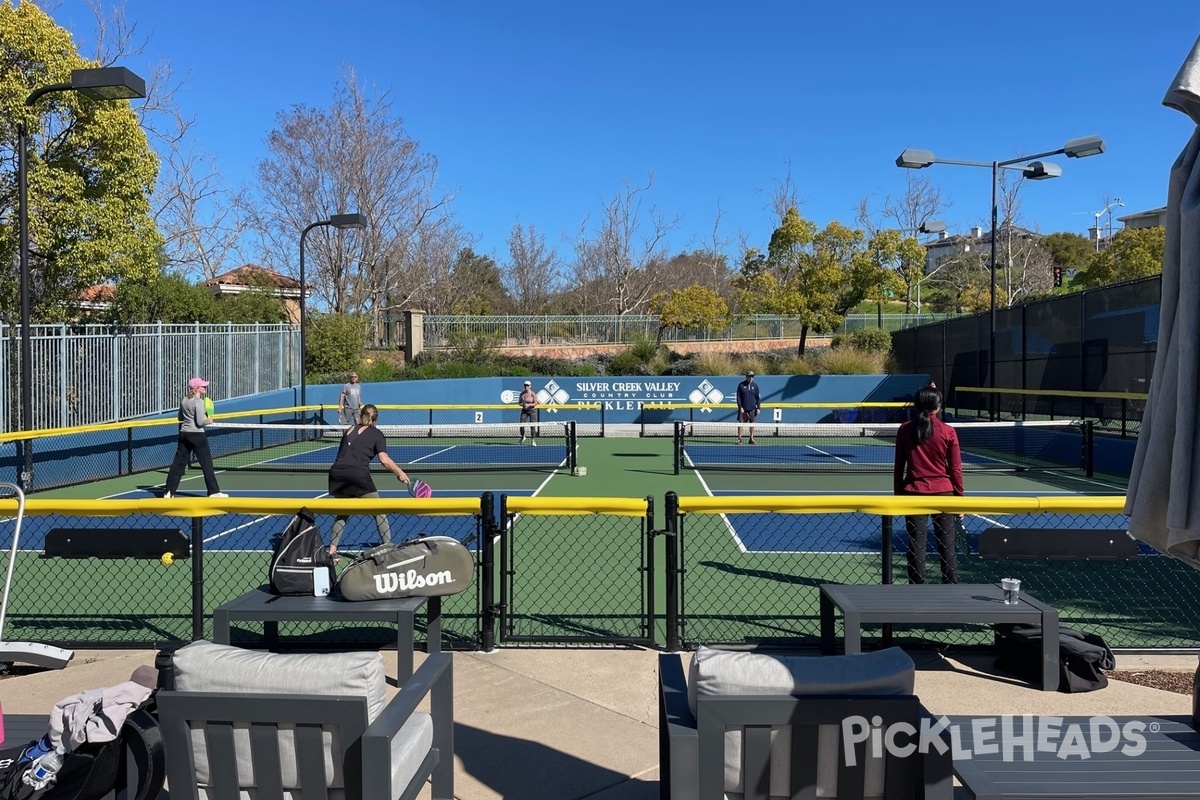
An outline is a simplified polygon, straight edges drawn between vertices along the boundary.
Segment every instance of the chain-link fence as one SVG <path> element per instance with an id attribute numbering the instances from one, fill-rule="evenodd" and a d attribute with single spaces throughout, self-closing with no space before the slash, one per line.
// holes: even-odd
<path id="1" fill-rule="evenodd" d="M 1027 390 L 1143 393 L 1148 390 L 1158 339 L 1161 275 L 1088 290 L 998 310 L 995 319 L 995 387 Z M 990 387 L 991 317 L 989 311 L 972 315 L 893 332 L 893 355 L 901 371 L 929 375 L 946 391 L 947 407 L 970 405 L 956 397 L 956 387 Z M 1028 413 L 1042 413 L 1035 407 Z"/>
<path id="2" fill-rule="evenodd" d="M 4 638 L 75 647 L 149 647 L 212 636 L 212 610 L 266 582 L 271 536 L 282 531 L 301 504 L 311 508 L 322 531 L 330 531 L 333 513 L 352 514 L 339 548 L 348 554 L 379 541 L 372 515 L 383 512 L 392 516 L 393 541 L 416 534 L 447 535 L 472 544 L 478 574 L 471 590 L 442 599 L 443 631 L 448 647 L 469 648 L 527 644 L 636 644 L 674 649 L 702 644 L 761 644 L 816 647 L 820 639 L 819 588 L 822 583 L 875 584 L 906 581 L 906 511 L 966 513 L 965 533 L 957 541 L 959 583 L 996 583 L 1003 577 L 1020 577 L 1023 592 L 1058 609 L 1063 624 L 1101 634 L 1115 649 L 1200 649 L 1200 578 L 1190 566 L 1141 545 L 1136 558 L 1126 561 L 984 559 L 977 540 L 985 529 L 1100 530 L 1126 537 L 1123 498 L 830 496 L 822 497 L 665 497 L 662 526 L 656 526 L 653 499 L 484 496 L 477 499 L 287 500 L 262 498 L 102 500 L 30 499 L 17 544 Z M 123 530 L 162 530 L 188 538 L 191 554 L 169 566 L 155 558 L 66 558 L 45 547 L 55 529 L 68 531 L 82 543 L 99 536 L 120 544 Z M 395 643 L 395 630 L 377 627 L 281 622 L 281 641 L 323 646 Z M 895 625 L 899 642 L 920 646 L 989 644 L 992 630 L 983 625 Z M 15 500 L 0 500 L 0 543 L 5 544 L 0 569 L 6 569 L 13 541 Z M 237 626 L 233 641 L 257 645 L 263 635 L 256 626 Z M 937 581 L 937 557 L 929 556 L 928 581 Z"/>

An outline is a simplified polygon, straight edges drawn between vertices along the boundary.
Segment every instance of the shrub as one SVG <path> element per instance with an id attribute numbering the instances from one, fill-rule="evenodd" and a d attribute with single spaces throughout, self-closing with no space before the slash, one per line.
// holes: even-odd
<path id="1" fill-rule="evenodd" d="M 706 375 L 729 375 L 736 374 L 737 365 L 728 353 L 713 351 L 705 351 L 695 354 L 693 361 L 693 374 Z"/>
<path id="2" fill-rule="evenodd" d="M 606 372 L 611 375 L 636 375 L 645 374 L 645 361 L 636 354 L 632 348 L 615 354 L 609 363 Z"/>
<path id="3" fill-rule="evenodd" d="M 645 364 L 654 360 L 659 353 L 659 346 L 654 338 L 642 334 L 638 334 L 631 337 L 629 341 L 630 347 L 628 352 L 632 353 L 641 363 Z"/>
<path id="4" fill-rule="evenodd" d="M 847 375 L 866 374 L 882 374 L 886 354 L 860 351 L 852 347 L 843 347 L 837 348 L 826 348 L 811 351 L 806 358 L 812 369 L 813 374 Z"/>
<path id="5" fill-rule="evenodd" d="M 892 338 L 890 332 L 880 328 L 862 328 L 853 331 L 847 336 L 850 346 L 862 351 L 868 352 L 887 353 L 892 349 Z"/>
<path id="6" fill-rule="evenodd" d="M 333 314 L 310 314 L 306 321 L 306 350 L 304 354 L 306 369 L 311 376 L 316 376 L 347 372 L 361 363 L 365 349 L 367 318 L 361 315 Z"/>

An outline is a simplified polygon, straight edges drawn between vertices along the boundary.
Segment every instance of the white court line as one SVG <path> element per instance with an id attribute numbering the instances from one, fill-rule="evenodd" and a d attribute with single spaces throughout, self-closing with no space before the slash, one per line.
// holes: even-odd
<path id="1" fill-rule="evenodd" d="M 253 526 L 263 521 L 279 516 L 285 516 L 278 514 L 267 515 L 261 516 L 249 522 L 230 529 L 224 530 L 212 536 L 202 539 L 204 543 L 212 542 L 224 536 Z M 327 491 L 318 495 L 312 499 L 318 499 L 329 496 Z"/>
<path id="2" fill-rule="evenodd" d="M 735 542 L 740 552 L 744 554 L 750 552 L 725 513 L 719 515 L 731 537 Z M 700 469 L 692 469 L 708 496 L 712 497 L 716 496 L 703 478 Z"/>
<path id="3" fill-rule="evenodd" d="M 853 464 L 850 460 L 845 459 L 841 457 L 835 456 L 831 453 L 826 452 L 817 447 L 810 445 L 804 445 L 805 448 L 817 453 L 817 454 L 833 458 L 846 464 Z"/>

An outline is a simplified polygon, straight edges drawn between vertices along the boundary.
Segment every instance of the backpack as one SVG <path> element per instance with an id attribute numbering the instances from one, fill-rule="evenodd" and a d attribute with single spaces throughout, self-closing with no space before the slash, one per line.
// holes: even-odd
<path id="1" fill-rule="evenodd" d="M 337 585 L 343 597 L 352 601 L 421 596 L 447 596 L 464 591 L 471 585 L 475 564 L 470 550 L 454 538 L 445 536 L 426 536 L 395 544 L 385 544 L 364 552 L 343 570 Z"/>
<path id="2" fill-rule="evenodd" d="M 22 777 L 31 764 L 20 761 L 27 750 L 36 746 L 38 740 L 0 749 L 0 800 L 100 800 L 110 794 L 126 778 L 125 749 L 129 748 L 140 784 L 127 787 L 129 800 L 156 800 L 165 782 L 165 758 L 161 731 L 153 714 L 153 698 L 128 715 L 118 737 L 112 741 L 99 743 L 86 742 L 66 754 L 53 784 L 37 790 L 23 782 Z"/>
<path id="3" fill-rule="evenodd" d="M 1101 671 L 1115 669 L 1115 657 L 1102 637 L 1096 634 L 1082 632 L 1060 625 L 1059 630 L 1060 680 L 1058 692 L 1077 693 L 1097 690 L 1108 686 L 1107 676 Z M 1036 682 L 1040 680 L 1042 672 L 1042 625 L 1036 624 L 995 625 L 998 658 L 995 664 L 997 668 Z"/>
<path id="4" fill-rule="evenodd" d="M 281 595 L 314 595 L 318 586 L 324 586 L 326 590 L 333 585 L 336 579 L 333 564 L 313 516 L 306 508 L 301 508 L 281 534 L 273 540 L 274 552 L 270 563 L 268 576 L 271 592 Z"/>

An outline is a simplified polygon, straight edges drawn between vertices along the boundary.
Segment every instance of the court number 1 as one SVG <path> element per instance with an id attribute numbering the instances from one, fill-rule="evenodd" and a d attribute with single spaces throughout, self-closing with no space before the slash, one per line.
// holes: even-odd
<path id="1" fill-rule="evenodd" d="M 777 408 L 773 410 L 773 422 L 782 422 L 782 409 Z"/>

